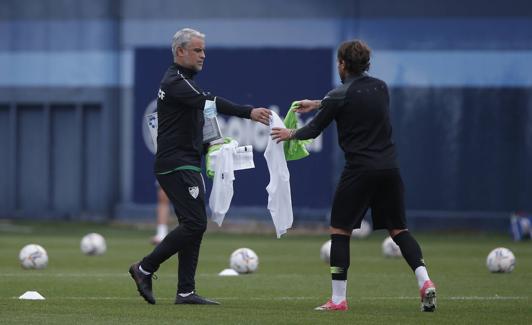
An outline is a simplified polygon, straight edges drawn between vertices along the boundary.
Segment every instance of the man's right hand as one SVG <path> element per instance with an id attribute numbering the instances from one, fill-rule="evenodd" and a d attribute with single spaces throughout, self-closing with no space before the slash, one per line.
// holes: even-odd
<path id="1" fill-rule="evenodd" d="M 294 110 L 295 112 L 300 113 L 305 113 L 313 111 L 317 109 L 318 109 L 321 104 L 321 100 L 311 100 L 306 99 L 298 101 L 298 105 Z"/>
<path id="2" fill-rule="evenodd" d="M 258 122 L 259 122 L 265 125 L 269 125 L 269 121 L 271 113 L 270 109 L 260 107 L 258 108 L 253 108 L 250 115 L 251 120 Z"/>

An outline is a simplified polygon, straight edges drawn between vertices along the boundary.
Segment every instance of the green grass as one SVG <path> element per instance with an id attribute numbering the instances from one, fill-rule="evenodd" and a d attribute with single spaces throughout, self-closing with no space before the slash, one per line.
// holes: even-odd
<path id="1" fill-rule="evenodd" d="M 209 233 L 204 238 L 196 280 L 198 293 L 221 302 L 222 306 L 174 306 L 177 260 L 173 258 L 162 265 L 154 284 L 157 305 L 148 305 L 139 297 L 127 272 L 128 266 L 152 250 L 149 240 L 152 231 L 135 229 L 131 227 L 65 223 L 27 223 L 0 224 L 0 324 L 329 324 L 426 324 L 532 324 L 530 297 L 532 290 L 532 249 L 529 242 L 513 243 L 509 237 L 477 234 L 415 234 L 422 246 L 431 277 L 438 286 L 438 307 L 435 313 L 419 313 L 418 291 L 414 276 L 403 259 L 384 259 L 380 251 L 380 244 L 385 235 L 382 231 L 374 233 L 366 240 L 352 240 L 348 288 L 349 312 L 317 312 L 312 309 L 330 296 L 330 278 L 327 265 L 319 260 L 319 248 L 328 236 L 290 234 L 278 240 L 274 235 L 245 235 Z M 260 259 L 259 271 L 253 274 L 235 277 L 218 277 L 217 273 L 227 267 L 230 253 L 238 247 L 249 247 L 256 251 Z M 499 246 L 509 247 L 517 257 L 516 269 L 510 274 L 490 274 L 485 267 L 485 258 L 490 250 Z M 47 249 L 50 259 L 48 267 L 43 270 L 22 270 L 17 257 L 20 249 L 30 242 L 41 244 Z M 79 243 L 82 235 L 94 230 L 107 238 L 108 250 L 104 256 L 90 257 L 80 254 Z M 46 297 L 46 301 L 24 301 L 16 298 L 28 290 L 36 290 Z"/>

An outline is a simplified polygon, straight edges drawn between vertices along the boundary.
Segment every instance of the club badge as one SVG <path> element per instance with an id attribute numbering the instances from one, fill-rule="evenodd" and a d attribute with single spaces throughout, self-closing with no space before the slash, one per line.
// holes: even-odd
<path id="1" fill-rule="evenodd" d="M 195 187 L 188 187 L 188 190 L 191 196 L 195 199 L 198 197 L 199 193 L 199 187 L 197 186 L 193 186 Z"/>

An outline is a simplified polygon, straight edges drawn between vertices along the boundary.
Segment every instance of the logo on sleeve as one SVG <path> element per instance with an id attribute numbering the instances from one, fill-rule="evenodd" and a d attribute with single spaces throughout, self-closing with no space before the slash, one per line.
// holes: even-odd
<path id="1" fill-rule="evenodd" d="M 165 92 L 160 89 L 158 91 L 158 98 L 162 100 L 164 100 L 165 94 Z"/>
<path id="2" fill-rule="evenodd" d="M 188 190 L 191 196 L 195 199 L 198 197 L 199 193 L 199 187 L 197 186 L 193 186 L 195 187 L 188 187 Z"/>

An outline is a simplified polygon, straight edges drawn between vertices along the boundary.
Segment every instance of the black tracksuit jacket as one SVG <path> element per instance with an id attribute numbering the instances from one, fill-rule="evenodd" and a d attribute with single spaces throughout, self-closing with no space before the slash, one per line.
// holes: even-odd
<path id="1" fill-rule="evenodd" d="M 205 100 L 212 100 L 216 102 L 218 113 L 250 119 L 251 106 L 235 104 L 224 98 L 214 96 L 198 87 L 193 79 L 196 72 L 173 63 L 167 70 L 161 82 L 157 101 L 158 125 L 157 150 L 154 169 L 157 174 L 166 173 L 180 167 L 186 166 L 201 167 L 201 157 L 204 152 L 203 139 L 204 111 Z"/>
<path id="2" fill-rule="evenodd" d="M 297 139 L 308 139 L 317 137 L 334 119 L 337 125 L 338 141 L 340 146 L 344 152 L 346 161 L 346 168 L 362 171 L 392 169 L 398 168 L 395 146 L 392 140 L 392 129 L 389 114 L 389 96 L 387 86 L 384 81 L 365 75 L 346 78 L 343 84 L 329 92 L 322 101 L 320 109 L 314 118 L 305 126 L 297 131 L 294 136 Z"/>

